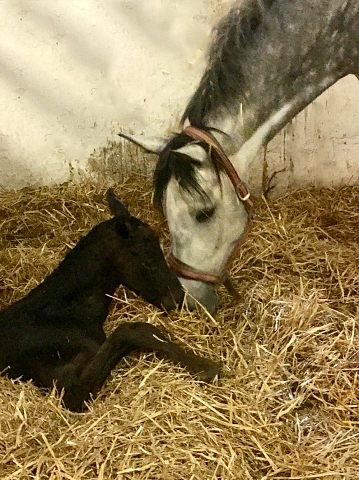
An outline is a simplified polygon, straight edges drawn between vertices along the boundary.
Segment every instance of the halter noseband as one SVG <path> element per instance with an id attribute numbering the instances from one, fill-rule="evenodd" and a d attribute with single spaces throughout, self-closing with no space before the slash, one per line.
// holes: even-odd
<path id="1" fill-rule="evenodd" d="M 219 142 L 208 132 L 191 125 L 183 129 L 183 133 L 197 140 L 203 141 L 212 148 L 217 157 L 232 183 L 238 198 L 244 205 L 250 221 L 253 215 L 254 202 L 246 185 L 240 178 Z M 170 252 L 167 259 L 169 265 L 180 277 L 212 284 L 222 283 L 233 297 L 239 299 L 239 295 L 232 283 L 228 271 L 239 249 L 247 237 L 249 230 L 249 221 L 244 231 L 238 240 L 221 274 L 215 274 L 198 270 L 184 263 L 178 259 Z"/>

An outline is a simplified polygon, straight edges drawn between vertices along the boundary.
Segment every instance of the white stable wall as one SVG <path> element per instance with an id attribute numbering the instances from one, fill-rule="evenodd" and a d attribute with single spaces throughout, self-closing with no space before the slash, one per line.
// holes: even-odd
<path id="1" fill-rule="evenodd" d="M 278 173 L 274 183 L 277 183 L 277 194 L 289 189 L 300 188 L 304 186 L 337 186 L 349 184 L 357 184 L 359 179 L 359 81 L 354 75 L 350 75 L 338 82 L 324 93 L 304 110 L 269 143 L 266 156 L 269 174 L 285 169 L 285 173 Z M 263 153 L 257 162 L 262 163 Z"/>
<path id="2" fill-rule="evenodd" d="M 0 0 L 0 150 L 0 189 L 20 188 L 29 185 L 67 181 L 88 168 L 88 157 L 94 150 L 106 146 L 108 140 L 116 140 L 119 129 L 152 135 L 160 135 L 175 130 L 182 112 L 203 71 L 211 28 L 224 13 L 231 0 L 116 0 L 56 0 Z M 311 105 L 269 144 L 267 155 L 270 170 L 286 167 L 287 173 L 278 175 L 281 187 L 297 186 L 309 180 L 317 185 L 356 181 L 359 169 L 359 122 L 358 116 L 359 84 L 353 77 L 339 83 Z"/>

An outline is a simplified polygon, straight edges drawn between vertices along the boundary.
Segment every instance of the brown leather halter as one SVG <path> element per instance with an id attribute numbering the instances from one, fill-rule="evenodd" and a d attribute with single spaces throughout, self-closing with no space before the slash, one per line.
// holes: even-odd
<path id="1" fill-rule="evenodd" d="M 183 133 L 197 140 L 202 141 L 211 147 L 232 183 L 238 198 L 244 205 L 248 214 L 249 221 L 253 216 L 254 202 L 246 185 L 239 177 L 234 167 L 225 153 L 219 142 L 208 132 L 191 125 L 183 128 Z M 239 249 L 245 240 L 248 234 L 250 225 L 248 222 L 244 232 L 238 240 L 221 274 L 200 271 L 184 263 L 178 259 L 170 252 L 167 258 L 168 264 L 180 277 L 212 284 L 222 283 L 233 297 L 239 299 L 239 294 L 235 289 L 230 278 L 228 271 Z"/>

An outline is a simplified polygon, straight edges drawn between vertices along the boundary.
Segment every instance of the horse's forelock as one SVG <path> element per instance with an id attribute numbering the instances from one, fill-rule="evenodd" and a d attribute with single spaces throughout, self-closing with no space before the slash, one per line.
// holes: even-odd
<path id="1" fill-rule="evenodd" d="M 162 204 L 165 190 L 169 182 L 172 177 L 176 178 L 181 188 L 191 194 L 198 194 L 204 197 L 208 197 L 203 188 L 199 184 L 195 174 L 196 167 L 199 162 L 184 153 L 175 151 L 193 141 L 194 139 L 183 133 L 180 133 L 172 138 L 160 154 L 156 167 L 154 175 L 154 187 L 153 204 L 161 211 L 163 211 Z M 216 158 L 210 151 L 210 147 L 205 142 L 198 142 L 209 154 L 209 158 L 216 173 L 219 183 L 220 179 L 219 171 L 221 167 Z"/>

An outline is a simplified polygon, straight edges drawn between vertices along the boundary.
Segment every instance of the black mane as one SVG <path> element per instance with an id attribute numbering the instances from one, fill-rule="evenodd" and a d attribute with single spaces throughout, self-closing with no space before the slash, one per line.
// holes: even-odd
<path id="1" fill-rule="evenodd" d="M 254 35 L 258 29 L 263 24 L 272 5 L 277 0 L 248 0 L 243 3 L 237 1 L 226 16 L 222 19 L 214 30 L 214 41 L 210 50 L 208 64 L 198 87 L 191 99 L 182 117 L 182 123 L 188 118 L 191 124 L 203 129 L 206 115 L 219 107 L 227 109 L 231 111 L 239 98 L 240 86 L 244 84 L 244 78 L 242 63 L 246 49 L 253 40 Z"/>
<path id="2" fill-rule="evenodd" d="M 196 141 L 191 137 L 184 133 L 180 133 L 173 136 L 166 146 L 162 151 L 159 156 L 154 175 L 154 192 L 153 201 L 155 206 L 162 211 L 162 200 L 165 188 L 173 175 L 178 181 L 181 188 L 190 193 L 197 193 L 203 197 L 207 197 L 206 193 L 198 183 L 195 173 L 195 169 L 201 164 L 189 156 L 176 150 L 190 143 L 196 143 L 206 150 L 209 158 L 215 170 L 220 184 L 220 178 L 219 173 L 221 169 L 221 165 L 216 156 L 212 153 L 210 148 L 206 143 Z"/>
<path id="3" fill-rule="evenodd" d="M 269 9 L 276 0 L 247 0 L 240 5 L 238 1 L 234 4 L 228 14 L 219 22 L 214 32 L 215 39 L 210 50 L 208 65 L 197 89 L 191 99 L 182 117 L 182 125 L 187 118 L 191 124 L 206 130 L 205 119 L 208 113 L 220 107 L 231 111 L 238 103 L 241 87 L 244 83 L 244 76 L 242 62 L 247 47 L 252 42 L 259 27 L 263 25 L 268 16 Z M 171 177 L 175 177 L 183 189 L 191 193 L 198 193 L 204 196 L 206 195 L 198 183 L 195 174 L 196 161 L 184 154 L 174 151 L 195 140 L 183 133 L 173 136 L 161 153 L 156 168 L 154 178 L 154 203 L 160 210 L 164 191 Z M 219 173 L 221 165 L 216 156 L 211 153 L 209 156 L 220 180 Z M 205 148 L 209 153 L 209 147 L 204 143 L 198 142 Z"/>

